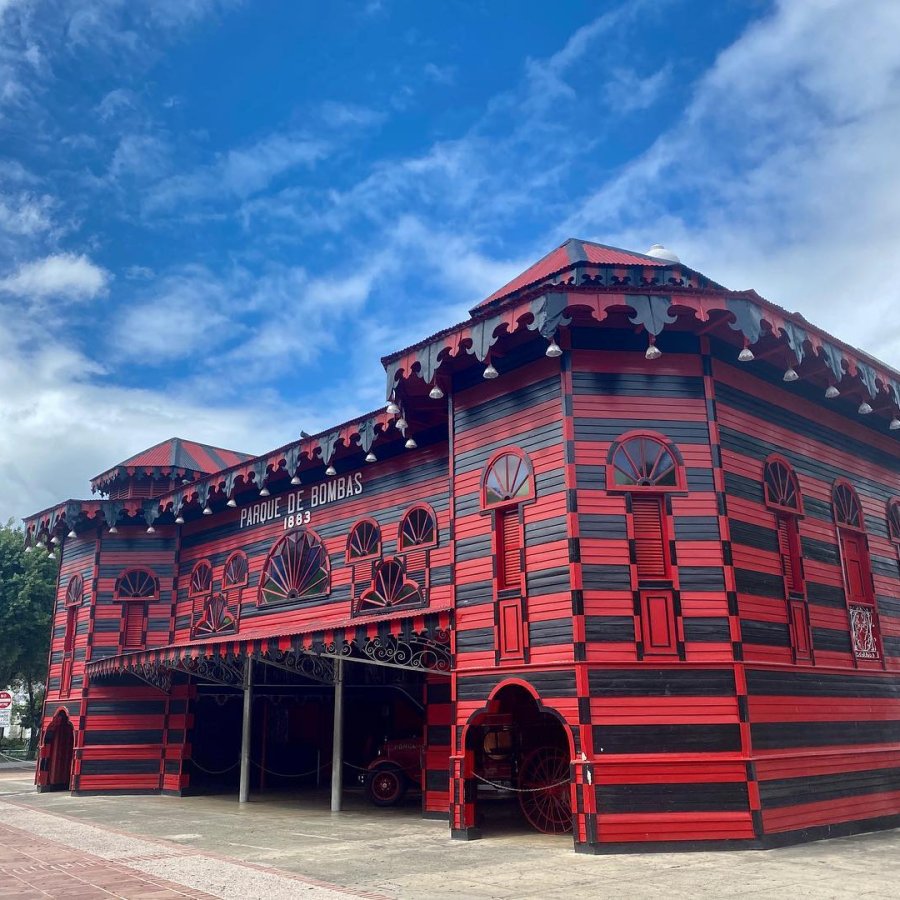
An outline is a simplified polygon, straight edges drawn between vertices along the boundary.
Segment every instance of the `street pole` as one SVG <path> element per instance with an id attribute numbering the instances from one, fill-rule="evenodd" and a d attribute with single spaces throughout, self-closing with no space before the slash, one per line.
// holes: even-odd
<path id="1" fill-rule="evenodd" d="M 243 702 L 242 737 L 240 761 L 240 776 L 239 803 L 246 803 L 249 799 L 250 777 L 250 756 L 252 712 L 253 664 L 252 658 L 248 655 L 245 659 L 243 686 L 244 693 Z"/>
<path id="2" fill-rule="evenodd" d="M 343 658 L 337 657 L 334 662 L 334 708 L 331 795 L 331 812 L 337 812 L 341 811 L 342 777 L 342 766 L 343 754 L 342 750 L 343 732 Z"/>

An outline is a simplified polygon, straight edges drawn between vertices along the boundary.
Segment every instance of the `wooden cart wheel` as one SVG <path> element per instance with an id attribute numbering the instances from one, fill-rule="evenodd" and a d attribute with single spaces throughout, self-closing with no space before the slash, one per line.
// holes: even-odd
<path id="1" fill-rule="evenodd" d="M 518 788 L 524 792 L 519 794 L 520 806 L 525 817 L 536 830 L 549 834 L 562 834 L 572 831 L 569 760 L 564 752 L 555 747 L 544 747 L 532 751 L 522 762 Z"/>

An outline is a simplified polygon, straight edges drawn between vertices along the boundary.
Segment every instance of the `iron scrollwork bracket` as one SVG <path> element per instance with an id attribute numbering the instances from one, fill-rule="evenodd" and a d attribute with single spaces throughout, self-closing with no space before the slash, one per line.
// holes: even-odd
<path id="1" fill-rule="evenodd" d="M 365 642 L 360 649 L 369 660 L 377 664 L 438 674 L 451 675 L 451 656 L 449 642 L 443 639 L 445 633 L 437 632 L 434 639 L 419 635 L 413 635 L 408 638 L 389 636 L 384 637 L 376 636 Z"/>
<path id="2" fill-rule="evenodd" d="M 334 662 L 320 655 L 290 649 L 282 651 L 277 651 L 266 656 L 262 654 L 255 654 L 253 658 L 262 663 L 305 677 L 323 684 L 334 685 Z"/>
<path id="3" fill-rule="evenodd" d="M 239 658 L 229 661 L 221 657 L 208 657 L 178 660 L 174 667 L 201 680 L 214 682 L 229 687 L 241 688 L 243 684 L 243 660 Z"/>

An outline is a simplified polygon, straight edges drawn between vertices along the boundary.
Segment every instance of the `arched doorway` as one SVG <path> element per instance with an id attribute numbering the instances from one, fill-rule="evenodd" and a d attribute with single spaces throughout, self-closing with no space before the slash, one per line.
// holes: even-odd
<path id="1" fill-rule="evenodd" d="M 65 713 L 60 713 L 56 717 L 48 730 L 51 745 L 48 769 L 48 790 L 70 790 L 70 785 L 74 748 L 74 729 L 70 720 Z"/>
<path id="2" fill-rule="evenodd" d="M 524 685 L 513 683 L 505 686 L 495 693 L 485 709 L 472 718 L 466 730 L 466 751 L 474 767 L 476 815 L 483 830 L 515 827 L 524 823 L 538 831 L 550 834 L 564 834 L 572 831 L 570 763 L 573 751 L 569 731 L 556 715 L 541 708 L 532 693 Z"/>

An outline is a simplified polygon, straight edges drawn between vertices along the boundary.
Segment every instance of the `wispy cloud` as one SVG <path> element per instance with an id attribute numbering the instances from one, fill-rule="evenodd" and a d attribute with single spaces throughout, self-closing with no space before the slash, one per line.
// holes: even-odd
<path id="1" fill-rule="evenodd" d="M 6 293 L 27 300 L 45 300 L 51 298 L 74 301 L 91 299 L 105 292 L 111 275 L 106 270 L 96 265 L 84 255 L 65 253 L 53 255 L 21 265 L 15 273 L 0 279 L 0 293 Z"/>

